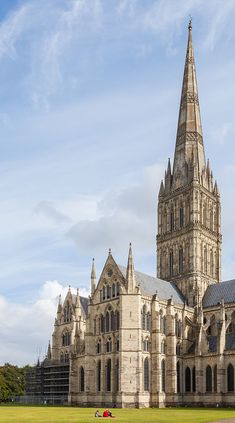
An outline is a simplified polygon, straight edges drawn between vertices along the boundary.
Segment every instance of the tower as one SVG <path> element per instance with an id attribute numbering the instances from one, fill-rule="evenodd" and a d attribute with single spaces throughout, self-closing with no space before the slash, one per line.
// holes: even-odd
<path id="1" fill-rule="evenodd" d="M 164 181 L 161 182 L 158 201 L 157 265 L 157 277 L 170 281 L 174 281 L 185 296 L 191 306 L 195 305 L 197 299 L 202 297 L 208 285 L 220 281 L 221 261 L 220 205 L 220 197 L 217 185 L 214 181 L 209 161 L 206 163 L 201 122 L 192 37 L 192 24 L 190 20 L 188 28 L 188 41 L 183 80 L 174 158 L 173 169 L 169 158 Z"/>

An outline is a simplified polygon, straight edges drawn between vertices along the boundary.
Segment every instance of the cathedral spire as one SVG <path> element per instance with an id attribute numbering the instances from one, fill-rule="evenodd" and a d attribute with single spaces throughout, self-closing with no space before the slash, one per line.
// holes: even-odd
<path id="1" fill-rule="evenodd" d="M 192 22 L 191 18 L 188 27 L 188 40 L 182 88 L 178 124 L 176 142 L 173 171 L 173 189 L 178 188 L 186 184 L 188 175 L 188 167 L 192 159 L 197 167 L 199 168 L 199 175 L 206 166 L 205 158 L 201 120 L 196 75 L 192 37 Z"/>
<path id="2" fill-rule="evenodd" d="M 136 286 L 135 275 L 134 267 L 134 263 L 132 253 L 131 242 L 129 248 L 128 260 L 126 276 L 126 279 L 128 287 L 128 292 L 133 292 Z"/>

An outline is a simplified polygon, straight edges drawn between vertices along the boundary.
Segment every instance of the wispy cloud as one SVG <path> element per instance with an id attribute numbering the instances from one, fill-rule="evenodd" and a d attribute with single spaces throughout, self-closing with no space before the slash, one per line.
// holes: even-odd
<path id="1" fill-rule="evenodd" d="M 0 60 L 6 55 L 9 59 L 15 60 L 17 56 L 17 43 L 21 37 L 31 26 L 31 22 L 30 18 L 33 11 L 33 7 L 29 2 L 24 5 L 10 13 L 6 20 L 1 23 L 0 28 Z"/>

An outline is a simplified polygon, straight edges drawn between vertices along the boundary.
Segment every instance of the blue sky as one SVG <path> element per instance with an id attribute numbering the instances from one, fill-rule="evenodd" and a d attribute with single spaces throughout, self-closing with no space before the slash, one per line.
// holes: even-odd
<path id="1" fill-rule="evenodd" d="M 84 294 L 88 292 L 91 261 L 95 256 L 97 269 L 100 274 L 110 246 L 118 263 L 126 264 L 128 245 L 132 241 L 136 269 L 155 274 L 156 203 L 159 186 L 168 158 L 173 156 L 186 45 L 189 14 L 193 15 L 193 36 L 205 148 L 220 189 L 222 202 L 223 258 L 223 280 L 235 278 L 235 254 L 234 249 L 235 227 L 235 132 L 234 113 L 235 91 L 235 0 L 209 0 L 108 0 L 40 0 L 6 1 L 0 2 L 0 228 L 0 331 L 1 337 L 0 362 L 9 361 L 20 364 L 35 362 L 38 355 L 43 356 L 52 328 L 56 301 L 61 290 L 65 294 L 68 285 L 79 286 Z"/>

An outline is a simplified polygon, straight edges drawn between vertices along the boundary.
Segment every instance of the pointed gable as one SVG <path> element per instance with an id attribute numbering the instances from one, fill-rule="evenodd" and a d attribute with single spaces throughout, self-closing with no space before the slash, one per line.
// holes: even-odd
<path id="1" fill-rule="evenodd" d="M 111 290 L 111 287 L 114 283 L 119 284 L 119 288 L 126 290 L 126 281 L 125 277 L 122 273 L 114 259 L 110 251 L 101 274 L 98 282 L 93 296 L 91 297 L 96 300 L 95 301 L 99 302 L 100 300 L 100 293 L 104 286 L 109 286 Z M 110 297 L 111 299 L 111 294 Z"/>

